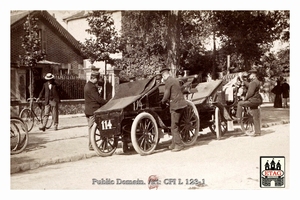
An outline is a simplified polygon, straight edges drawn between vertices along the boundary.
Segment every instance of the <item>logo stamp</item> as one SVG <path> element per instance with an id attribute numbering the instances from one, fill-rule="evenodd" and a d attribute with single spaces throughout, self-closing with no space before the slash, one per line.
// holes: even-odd
<path id="1" fill-rule="evenodd" d="M 160 186 L 160 181 L 157 175 L 150 175 L 148 179 L 148 188 L 151 189 L 156 189 L 157 191 L 159 184 Z"/>
<path id="2" fill-rule="evenodd" d="M 260 187 L 263 188 L 284 188 L 285 186 L 285 157 L 283 156 L 261 156 L 260 159 Z"/>

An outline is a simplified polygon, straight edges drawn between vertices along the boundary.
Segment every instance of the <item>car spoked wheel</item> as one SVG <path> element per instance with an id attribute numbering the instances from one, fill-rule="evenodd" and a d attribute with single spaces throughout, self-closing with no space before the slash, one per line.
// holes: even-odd
<path id="1" fill-rule="evenodd" d="M 188 105 L 182 112 L 181 117 L 179 123 L 179 131 L 182 141 L 182 142 L 185 146 L 189 146 L 193 145 L 196 141 L 198 137 L 200 124 L 200 121 L 198 112 L 195 106 L 192 102 L 188 101 Z"/>
<path id="2" fill-rule="evenodd" d="M 118 137 L 116 137 L 113 135 L 109 136 L 105 136 L 101 135 L 100 131 L 96 123 L 95 122 L 91 130 L 90 140 L 93 148 L 96 153 L 101 156 L 111 156 L 115 151 L 117 147 L 118 143 Z"/>
<path id="3" fill-rule="evenodd" d="M 152 153 L 155 149 L 158 143 L 159 136 L 158 131 L 158 127 L 154 117 L 150 114 L 146 112 L 141 112 L 134 120 L 131 129 L 131 136 L 132 144 L 137 153 L 141 155 L 147 155 Z"/>

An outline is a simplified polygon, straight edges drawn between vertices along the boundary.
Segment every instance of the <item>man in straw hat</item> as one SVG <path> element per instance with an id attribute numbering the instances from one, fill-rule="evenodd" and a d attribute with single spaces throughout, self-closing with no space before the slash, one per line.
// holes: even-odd
<path id="1" fill-rule="evenodd" d="M 95 111 L 107 102 L 107 101 L 102 98 L 98 89 L 97 86 L 96 86 L 99 80 L 100 76 L 99 72 L 92 72 L 90 78 L 90 79 L 85 85 L 84 89 L 85 109 L 85 114 L 87 119 L 88 125 L 89 145 L 88 143 L 89 149 L 89 150 L 93 150 L 90 139 L 91 130 L 93 125 L 95 121 L 94 114 Z"/>
<path id="2" fill-rule="evenodd" d="M 46 84 L 45 82 L 37 100 L 38 101 L 44 94 L 45 98 L 45 103 L 44 101 L 45 109 L 45 114 L 43 120 L 42 126 L 39 129 L 43 131 L 45 131 L 47 122 L 48 122 L 48 118 L 51 110 L 52 110 L 52 115 L 54 123 L 54 130 L 58 130 L 58 105 L 60 101 L 60 99 L 58 89 L 58 85 L 55 83 L 54 78 L 55 78 L 53 74 L 49 73 L 47 73 L 45 77 L 45 80 L 47 80 Z"/>
<path id="3" fill-rule="evenodd" d="M 168 68 L 162 68 L 160 71 L 165 82 L 165 89 L 163 98 L 161 101 L 162 104 L 166 104 L 168 100 L 170 104 L 171 122 L 172 143 L 169 147 L 169 149 L 173 152 L 181 151 L 184 147 L 180 137 L 178 127 L 179 129 L 179 121 L 181 114 L 183 110 L 187 105 L 178 80 L 170 76 L 170 69 Z"/>

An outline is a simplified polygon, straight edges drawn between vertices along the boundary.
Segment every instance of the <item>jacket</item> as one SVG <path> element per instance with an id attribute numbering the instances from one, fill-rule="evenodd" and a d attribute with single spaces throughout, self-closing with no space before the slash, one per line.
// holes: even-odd
<path id="1" fill-rule="evenodd" d="M 166 103 L 169 99 L 170 105 L 170 110 L 176 110 L 181 109 L 187 106 L 187 103 L 181 90 L 181 88 L 178 80 L 170 76 L 169 76 L 166 81 L 165 84 L 165 88 L 164 95 L 162 101 L 162 103 Z"/>
<path id="2" fill-rule="evenodd" d="M 248 85 L 248 89 L 244 100 L 246 101 L 247 100 L 251 102 L 252 103 L 258 104 L 258 105 L 262 104 L 263 99 L 262 98 L 259 92 L 260 86 L 260 82 L 259 80 L 255 78 L 255 79 L 250 82 L 249 85 L 247 84 Z"/>
<path id="3" fill-rule="evenodd" d="M 50 84 L 52 84 L 51 91 L 49 88 L 49 83 L 47 80 L 47 82 L 43 84 L 43 87 L 40 93 L 38 98 L 40 99 L 44 94 L 45 99 L 44 104 L 47 105 L 48 105 L 50 100 L 52 100 L 57 103 L 61 102 L 60 101 L 59 92 L 59 86 L 54 82 Z"/>
<path id="4" fill-rule="evenodd" d="M 103 99 L 99 93 L 97 88 L 96 85 L 89 81 L 85 84 L 84 90 L 85 108 L 85 115 L 88 116 L 92 116 L 96 110 L 106 103 L 107 101 Z"/>

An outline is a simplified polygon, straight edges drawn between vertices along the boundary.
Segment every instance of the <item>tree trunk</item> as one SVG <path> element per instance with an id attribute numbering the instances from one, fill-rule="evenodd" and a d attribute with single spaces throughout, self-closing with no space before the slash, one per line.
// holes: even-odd
<path id="1" fill-rule="evenodd" d="M 211 72 L 212 76 L 212 80 L 215 80 L 216 78 L 216 46 L 215 31 L 213 31 L 213 51 L 212 62 L 213 60 L 212 67 L 212 74 Z"/>
<path id="2" fill-rule="evenodd" d="M 180 20 L 179 14 L 180 16 L 180 11 L 173 10 L 175 11 L 169 11 L 168 22 L 168 41 L 167 45 L 168 51 L 167 65 L 171 70 L 172 76 L 175 77 L 176 77 L 176 73 L 179 68 L 179 52 L 180 32 L 180 28 L 179 30 L 180 22 L 179 18 Z"/>

